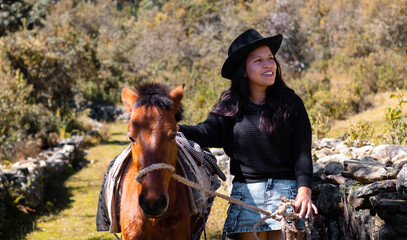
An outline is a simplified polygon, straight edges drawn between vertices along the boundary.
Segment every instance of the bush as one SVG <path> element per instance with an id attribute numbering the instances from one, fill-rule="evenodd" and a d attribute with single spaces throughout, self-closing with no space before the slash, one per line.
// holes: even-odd
<path id="1" fill-rule="evenodd" d="M 315 115 L 310 115 L 310 118 L 312 127 L 312 131 L 313 135 L 317 137 L 319 139 L 326 137 L 331 128 L 331 127 L 329 124 L 329 117 L 323 115 L 319 112 Z"/>
<path id="2" fill-rule="evenodd" d="M 34 156 L 37 151 L 41 149 L 56 145 L 55 135 L 59 127 L 59 120 L 51 111 L 39 104 L 30 104 L 29 101 L 32 87 L 28 85 L 19 71 L 9 71 L 16 74 L 13 76 L 0 71 L 0 112 L 2 113 L 0 116 L 0 160 L 12 160 L 20 150 L 22 151 L 20 157 L 27 156 Z"/>
<path id="3" fill-rule="evenodd" d="M 0 2 L 0 36 L 6 35 L 7 33 L 16 31 L 22 28 L 32 29 L 35 26 L 39 26 L 43 25 L 44 19 L 50 7 L 54 3 L 58 0 L 6 0 Z"/>
<path id="4" fill-rule="evenodd" d="M 391 94 L 390 98 L 397 98 L 398 102 L 395 108 L 390 107 L 386 108 L 385 116 L 386 120 L 386 129 L 382 137 L 383 141 L 387 143 L 396 144 L 407 144 L 407 117 L 403 111 L 403 104 L 407 104 L 407 99 L 404 98 L 403 94 L 398 93 L 396 94 Z"/>
<path id="5" fill-rule="evenodd" d="M 15 72 L 11 71 L 7 74 L 0 70 L 0 147 L 0 160 L 11 159 L 16 154 L 15 146 L 22 142 L 25 136 L 25 127 L 22 123 L 22 120 L 28 111 L 28 101 L 29 95 L 32 90 L 32 88 L 26 84 L 26 82 L 20 72 Z"/>
<path id="6" fill-rule="evenodd" d="M 346 138 L 344 142 L 348 145 L 350 146 L 354 146 L 359 147 L 366 143 L 373 138 L 374 134 L 374 128 L 370 122 L 366 120 L 362 119 L 358 119 L 360 120 L 350 122 L 350 123 L 347 128 L 346 127 L 345 134 Z"/>

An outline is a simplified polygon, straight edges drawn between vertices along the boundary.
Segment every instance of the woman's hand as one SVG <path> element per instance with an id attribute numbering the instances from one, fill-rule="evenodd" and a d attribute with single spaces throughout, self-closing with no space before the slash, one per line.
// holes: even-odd
<path id="1" fill-rule="evenodd" d="M 315 214 L 318 214 L 318 211 L 316 207 L 312 202 L 311 197 L 311 189 L 308 187 L 303 186 L 298 189 L 298 192 L 297 196 L 295 200 L 295 206 L 294 211 L 297 212 L 300 210 L 299 217 L 302 218 L 306 213 L 305 217 L 308 218 L 311 214 L 312 209 L 314 210 Z"/>

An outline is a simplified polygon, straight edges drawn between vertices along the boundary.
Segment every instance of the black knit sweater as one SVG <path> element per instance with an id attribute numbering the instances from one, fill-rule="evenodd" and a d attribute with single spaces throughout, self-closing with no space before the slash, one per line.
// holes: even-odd
<path id="1" fill-rule="evenodd" d="M 298 187 L 304 186 L 311 187 L 312 169 L 311 147 L 312 137 L 310 122 L 303 103 L 299 97 L 295 94 L 295 101 L 294 112 L 289 120 L 289 124 L 281 123 L 273 132 L 270 136 L 259 128 L 260 106 L 250 102 L 244 107 L 243 117 L 238 120 L 235 118 L 222 116 L 210 113 L 205 121 L 195 126 L 184 125 L 180 125 L 179 130 L 184 133 L 187 139 L 191 139 L 204 147 L 222 147 L 227 155 L 231 158 L 230 170 L 231 174 L 235 176 L 234 181 L 245 182 L 254 182 L 269 178 L 284 179 L 296 179 Z"/>

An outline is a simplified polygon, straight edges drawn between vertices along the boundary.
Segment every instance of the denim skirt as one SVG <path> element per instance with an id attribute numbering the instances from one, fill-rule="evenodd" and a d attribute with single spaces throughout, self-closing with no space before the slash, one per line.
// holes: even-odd
<path id="1" fill-rule="evenodd" d="M 268 211 L 274 214 L 281 202 L 280 198 L 281 194 L 290 199 L 295 199 L 297 192 L 297 184 L 295 180 L 283 179 L 267 179 L 263 181 L 252 183 L 248 183 L 234 182 L 233 185 L 231 196 L 246 203 Z M 236 239 L 236 233 L 248 232 L 252 232 L 254 225 L 265 216 L 265 215 L 257 211 L 238 205 L 231 203 L 228 209 L 227 216 L 224 226 L 222 239 L 228 238 L 232 239 Z M 270 218 L 265 221 L 265 223 L 257 227 L 256 232 L 279 230 L 281 229 L 281 223 L 271 218 Z M 303 228 L 301 223 L 297 222 L 297 227 Z"/>

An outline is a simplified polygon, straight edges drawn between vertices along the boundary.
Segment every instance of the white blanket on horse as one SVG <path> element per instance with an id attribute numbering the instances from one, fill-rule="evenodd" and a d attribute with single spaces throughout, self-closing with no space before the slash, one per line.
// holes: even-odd
<path id="1" fill-rule="evenodd" d="M 124 151 L 118 155 L 108 174 L 105 185 L 105 191 L 104 191 L 108 217 L 110 220 L 110 225 L 109 232 L 120 232 L 120 229 L 117 216 L 120 214 L 116 212 L 117 206 L 120 204 L 116 202 L 119 191 L 119 187 L 121 179 L 128 162 L 127 160 L 131 159 L 131 144 L 128 145 Z"/>
<path id="2" fill-rule="evenodd" d="M 176 140 L 178 149 L 177 164 L 185 177 L 191 181 L 197 183 L 206 189 L 216 191 L 220 186 L 220 181 L 217 176 L 225 180 L 225 176 L 216 164 L 216 159 L 209 150 L 200 148 L 198 144 L 187 140 L 182 133 L 178 133 Z M 119 186 L 124 172 L 131 159 L 131 145 L 130 145 L 110 163 L 108 171 L 106 174 L 99 201 L 98 213 L 98 218 L 100 211 L 102 215 L 106 214 L 110 223 L 109 228 L 109 232 L 117 233 L 121 231 L 118 217 L 120 213 L 118 208 L 119 204 L 119 197 L 120 191 Z M 202 214 L 208 215 L 214 198 L 195 189 L 188 188 L 189 204 L 191 215 Z M 103 231 L 107 230 L 103 224 L 99 224 L 97 219 L 98 231 Z"/>

